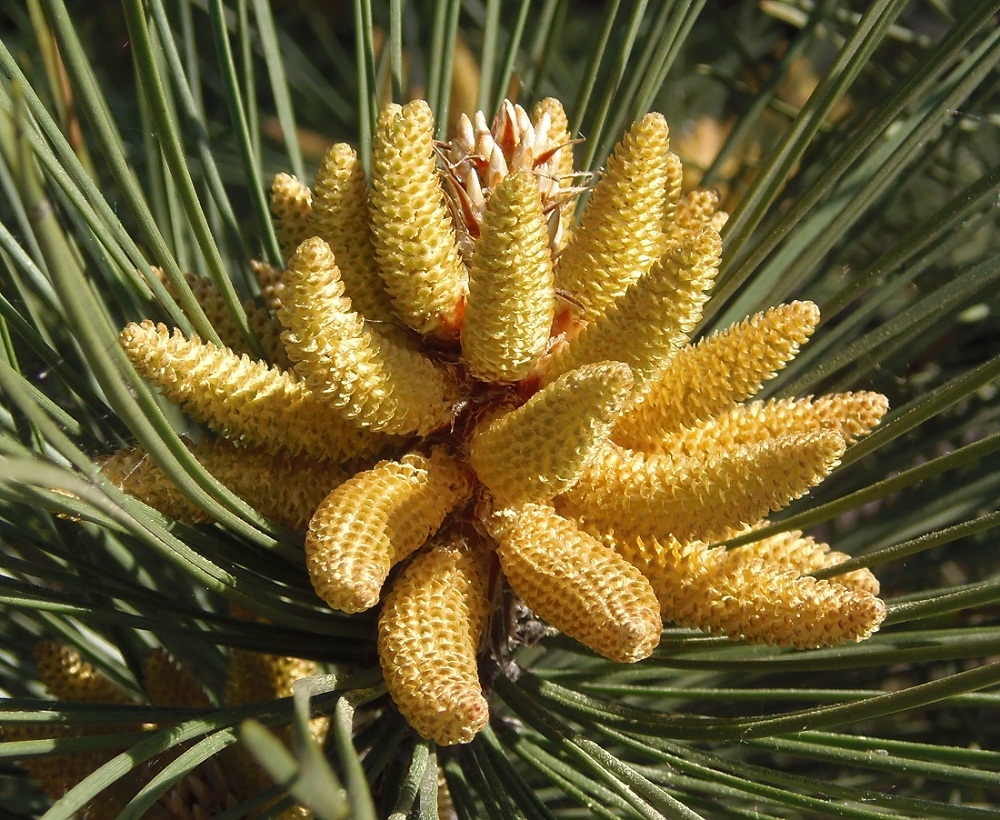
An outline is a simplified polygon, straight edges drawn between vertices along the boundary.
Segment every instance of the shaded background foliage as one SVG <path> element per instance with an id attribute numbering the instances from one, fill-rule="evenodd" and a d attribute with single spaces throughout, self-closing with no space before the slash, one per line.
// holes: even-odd
<path id="1" fill-rule="evenodd" d="M 354 815 L 436 816 L 439 762 L 460 816 L 943 816 L 987 817 L 999 800 L 1000 569 L 995 535 L 998 468 L 997 198 L 1000 180 L 997 3 L 983 2 L 531 2 L 283 3 L 159 2 L 147 3 L 150 48 L 141 48 L 142 4 L 4 3 L 0 146 L 0 326 L 4 351 L 0 407 L 0 685 L 7 696 L 0 720 L 93 721 L 92 708 L 46 701 L 31 662 L 31 646 L 42 635 L 66 642 L 133 693 L 142 655 L 162 643 L 219 695 L 229 647 L 250 647 L 321 659 L 337 677 L 317 681 L 313 707 L 335 715 L 330 752 L 337 776 L 297 749 L 306 784 L 335 791 Z M 665 112 L 692 184 L 717 185 L 731 211 L 724 267 L 704 332 L 791 297 L 814 299 L 825 317 L 813 341 L 769 389 L 774 396 L 869 388 L 887 394 L 894 409 L 883 429 L 848 453 L 843 469 L 781 516 L 782 526 L 807 527 L 879 574 L 891 614 L 881 632 L 861 645 L 791 654 L 668 628 L 654 658 L 630 668 L 607 663 L 557 635 L 483 666 L 493 681 L 494 724 L 469 747 L 441 751 L 413 736 L 379 689 L 369 616 L 346 618 L 317 605 L 301 566 L 300 537 L 265 522 L 178 455 L 177 436 L 192 427 L 132 375 L 117 393 L 113 327 L 148 314 L 199 330 L 199 318 L 143 284 L 142 261 L 230 280 L 242 295 L 253 294 L 247 260 L 276 257 L 263 188 L 279 169 L 309 177 L 324 147 L 335 139 L 364 144 L 377 102 L 425 94 L 445 124 L 447 107 L 492 109 L 505 92 L 526 103 L 550 94 L 563 98 L 582 143 L 577 162 L 596 169 L 630 120 L 649 109 Z M 90 459 L 138 438 L 225 526 L 195 527 L 166 521 L 99 482 Z M 151 730 L 133 757 L 206 735 L 230 743 L 242 714 L 221 708 L 181 720 L 177 735 Z M 10 761 L 43 748 L 5 743 L 0 793 L 13 812 L 39 812 L 45 801 Z M 108 766 L 52 810 L 64 817 L 119 773 Z M 271 724 L 305 719 L 284 701 L 250 711 Z M 242 601 L 273 620 L 268 626 L 230 618 L 226 600 Z M 152 718 L 138 705 L 100 719 L 123 727 Z M 190 170 L 197 206 L 185 198 L 177 158 Z M 150 76 L 164 77 L 163 119 L 158 117 Z M 46 195 L 58 218 L 40 220 L 32 209 Z M 167 121 L 179 133 L 178 153 L 171 157 Z M 201 208 L 213 252 L 197 234 Z M 48 509 L 79 513 L 86 522 L 54 517 Z M 265 735 L 255 745 L 276 760 Z M 66 78 L 52 48 L 59 41 Z"/>

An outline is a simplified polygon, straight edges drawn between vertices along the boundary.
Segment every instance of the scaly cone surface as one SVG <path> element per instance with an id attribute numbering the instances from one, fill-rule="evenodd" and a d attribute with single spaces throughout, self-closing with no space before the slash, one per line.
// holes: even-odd
<path id="1" fill-rule="evenodd" d="M 600 451 L 610 434 L 611 425 L 627 398 L 632 384 L 631 372 L 623 363 L 605 362 L 585 366 L 566 374 L 541 390 L 516 410 L 483 417 L 476 426 L 469 443 L 469 463 L 479 479 L 498 498 L 508 503 L 547 500 L 573 486 Z"/>
<path id="2" fill-rule="evenodd" d="M 138 372 L 159 386 L 165 395 L 180 405 L 189 415 L 232 440 L 252 445 L 273 453 L 307 454 L 315 458 L 338 461 L 376 452 L 386 446 L 389 440 L 370 431 L 364 431 L 330 410 L 329 405 L 292 374 L 209 343 L 203 343 L 196 337 L 186 338 L 176 329 L 172 334 L 166 326 L 148 321 L 127 325 L 119 335 L 119 342 Z"/>
<path id="3" fill-rule="evenodd" d="M 614 437 L 622 445 L 643 450 L 665 433 L 709 419 L 757 393 L 763 383 L 776 375 L 796 354 L 812 333 L 819 321 L 819 310 L 812 302 L 792 302 L 754 316 L 695 345 L 685 347 L 659 372 L 641 401 L 625 412 L 616 425 Z"/>
<path id="4" fill-rule="evenodd" d="M 387 597 L 379 619 L 378 650 L 388 690 L 404 716 L 421 735 L 443 746 L 469 742 L 488 721 L 490 711 L 479 681 L 477 659 L 479 643 L 490 611 L 486 554 L 457 537 L 440 542 L 415 557 L 403 571 Z"/>
<path id="5" fill-rule="evenodd" d="M 318 505 L 330 491 L 348 478 L 347 472 L 339 465 L 325 461 L 313 461 L 306 464 L 282 454 L 272 454 L 218 440 L 200 442 L 189 447 L 197 460 L 219 481 L 238 496 L 253 504 L 260 513 L 278 523 L 296 529 L 305 527 Z M 141 448 L 120 450 L 100 463 L 102 473 L 117 486 L 170 518 L 199 523 L 211 521 L 207 513 L 187 498 Z"/>
<path id="6" fill-rule="evenodd" d="M 430 534 L 438 529 L 446 515 L 468 496 L 471 489 L 470 477 L 460 464 L 441 448 L 437 448 L 427 457 L 412 452 L 398 461 L 386 460 L 348 480 L 325 498 L 313 516 L 305 542 L 306 561 L 317 594 L 333 608 L 352 613 L 369 609 L 377 603 L 383 584 L 391 568 L 421 546 Z"/>
<path id="7" fill-rule="evenodd" d="M 536 504 L 525 504 L 495 513 L 489 524 L 498 543 L 497 550 L 501 566 L 511 586 L 532 610 L 569 636 L 575 638 L 609 659 L 623 663 L 635 662 L 648 656 L 659 642 L 662 625 L 654 592 L 648 580 L 634 567 L 611 549 L 581 530 L 571 521 L 557 515 L 552 508 Z"/>
<path id="8" fill-rule="evenodd" d="M 282 337 L 296 371 L 310 389 L 348 419 L 355 420 L 359 426 L 382 432 L 427 434 L 450 421 L 458 389 L 450 372 L 418 352 L 399 346 L 373 329 L 350 305 L 332 251 L 324 241 L 315 236 L 303 242 L 289 260 L 283 279 L 282 306 L 277 314 L 287 329 Z"/>
<path id="9" fill-rule="evenodd" d="M 280 173 L 273 180 L 270 199 L 271 212 L 274 218 L 275 232 L 282 251 L 283 258 L 287 259 L 297 246 L 306 238 L 311 235 L 309 222 L 312 209 L 312 192 L 306 184 L 290 174 Z"/>
<path id="10" fill-rule="evenodd" d="M 369 204 L 364 172 L 356 150 L 343 143 L 336 143 L 325 155 L 316 173 L 308 233 L 303 239 L 313 236 L 319 237 L 329 245 L 344 281 L 347 296 L 351 299 L 353 309 L 367 319 L 390 325 L 399 322 L 380 275 L 374 252 L 373 238 L 368 218 Z"/>
<path id="11" fill-rule="evenodd" d="M 685 626 L 743 638 L 749 641 L 805 649 L 862 640 L 872 635 L 886 615 L 884 603 L 861 584 L 818 580 L 801 574 L 799 568 L 785 565 L 772 554 L 766 558 L 750 545 L 728 551 L 722 547 L 710 548 L 695 542 L 683 544 L 672 538 L 663 540 L 634 537 L 615 541 L 615 548 L 650 580 L 665 618 Z"/>
<path id="12" fill-rule="evenodd" d="M 650 270 L 633 283 L 608 311 L 583 329 L 571 344 L 563 346 L 546 362 L 545 379 L 590 362 L 617 359 L 629 364 L 636 379 L 637 394 L 641 396 L 647 382 L 658 374 L 688 339 L 688 335 L 698 323 L 721 260 L 721 238 L 714 228 L 707 226 L 703 230 L 668 244 L 664 252 Z M 627 337 L 630 343 L 623 349 L 621 341 Z"/>
<path id="13" fill-rule="evenodd" d="M 628 286 L 649 269 L 662 252 L 664 239 L 663 224 L 667 201 L 669 166 L 669 130 L 663 115 L 651 113 L 635 124 L 608 159 L 605 171 L 595 188 L 582 218 L 559 258 L 556 270 L 556 286 L 572 296 L 571 312 L 578 322 L 590 322 L 600 317 L 627 290 Z"/>
<path id="14" fill-rule="evenodd" d="M 437 171 L 433 146 L 434 119 L 426 102 L 416 100 L 401 108 L 389 107 L 379 117 L 377 138 L 373 145 L 370 211 L 376 255 L 384 282 L 398 316 L 422 335 L 448 340 L 458 334 L 467 281 L 453 226 Z"/>
<path id="15" fill-rule="evenodd" d="M 516 382 L 528 375 L 548 345 L 555 309 L 553 266 L 538 184 L 532 174 L 522 171 L 506 176 L 489 197 L 479 239 L 476 244 L 469 271 L 469 291 L 461 333 L 463 359 L 473 377 L 486 382 Z"/>

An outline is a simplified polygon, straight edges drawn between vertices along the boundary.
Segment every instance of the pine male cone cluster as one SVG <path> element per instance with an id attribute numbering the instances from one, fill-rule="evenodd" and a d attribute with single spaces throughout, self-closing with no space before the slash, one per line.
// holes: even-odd
<path id="1" fill-rule="evenodd" d="M 682 165 L 669 148 L 667 123 L 655 112 L 636 122 L 615 149 L 577 220 L 578 195 L 591 181 L 573 169 L 572 139 L 561 103 L 546 98 L 529 113 L 507 101 L 494 121 L 463 117 L 451 142 L 435 143 L 432 112 L 423 100 L 384 109 L 379 118 L 368 177 L 352 147 L 340 143 L 329 150 L 311 186 L 282 173 L 271 186 L 272 211 L 286 261 L 283 272 L 258 264 L 262 297 L 247 310 L 271 361 L 252 359 L 232 333 L 222 348 L 149 321 L 127 325 L 119 340 L 137 370 L 218 437 L 196 445 L 196 457 L 226 485 L 278 522 L 305 529 L 305 562 L 317 593 L 332 607 L 350 614 L 382 604 L 376 639 L 389 693 L 420 734 L 443 744 L 468 743 L 489 719 L 478 665 L 496 583 L 507 583 L 532 611 L 569 636 L 616 662 L 636 662 L 654 652 L 664 621 L 756 642 L 805 648 L 862 640 L 876 631 L 885 614 L 875 578 L 864 568 L 823 581 L 809 575 L 846 558 L 799 532 L 783 533 L 729 551 L 713 544 L 761 526 L 768 515 L 809 491 L 836 467 L 846 447 L 872 429 L 888 409 L 885 397 L 867 392 L 763 401 L 753 397 L 804 345 L 820 319 L 810 302 L 783 304 L 696 343 L 690 341 L 720 266 L 722 214 L 712 191 L 681 192 Z M 108 478 L 166 514 L 198 521 L 200 513 L 140 452 L 113 455 L 104 466 Z M 202 304 L 217 313 L 209 287 L 202 286 Z"/>

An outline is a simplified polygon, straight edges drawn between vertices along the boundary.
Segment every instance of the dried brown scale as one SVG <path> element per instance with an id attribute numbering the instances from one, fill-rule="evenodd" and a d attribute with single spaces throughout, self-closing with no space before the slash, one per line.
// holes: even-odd
<path id="1" fill-rule="evenodd" d="M 490 128 L 481 112 L 471 119 L 463 114 L 459 119 L 455 138 L 440 146 L 445 172 L 444 179 L 455 219 L 458 243 L 466 262 L 470 263 L 481 232 L 485 210 L 494 190 L 507 176 L 527 171 L 535 177 L 539 188 L 541 209 L 547 222 L 548 244 L 552 257 L 564 246 L 572 220 L 574 199 L 582 189 L 575 184 L 571 145 L 565 113 L 558 101 L 548 97 L 535 106 L 531 117 L 519 106 L 505 100 Z"/>
<path id="2" fill-rule="evenodd" d="M 532 111 L 532 121 L 539 124 L 544 116 L 549 117 L 548 138 L 550 146 L 559 146 L 548 165 L 556 167 L 553 176 L 562 190 L 572 190 L 576 184 L 575 177 L 576 172 L 573 155 L 573 137 L 570 133 L 567 115 L 560 101 L 551 97 L 538 101 Z M 564 245 L 574 220 L 575 210 L 575 196 L 562 198 L 559 209 L 561 236 L 554 242 L 557 253 Z"/>
<path id="3" fill-rule="evenodd" d="M 150 811 L 149 816 L 155 820 L 164 816 L 163 811 L 172 820 L 204 820 L 236 807 L 240 801 L 233 793 L 223 766 L 213 757 L 204 762 L 186 776 L 160 799 L 156 808 Z"/>

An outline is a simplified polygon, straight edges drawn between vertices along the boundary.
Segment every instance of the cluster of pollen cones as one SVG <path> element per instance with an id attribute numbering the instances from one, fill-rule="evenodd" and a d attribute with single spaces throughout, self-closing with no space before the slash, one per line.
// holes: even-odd
<path id="1" fill-rule="evenodd" d="M 433 117 L 423 100 L 381 111 L 367 178 L 352 147 L 338 143 L 326 154 L 311 188 L 285 173 L 274 180 L 270 199 L 286 269 L 257 265 L 262 295 L 246 312 L 269 361 L 253 358 L 215 291 L 201 279 L 191 283 L 227 346 L 222 348 L 149 321 L 127 325 L 119 338 L 134 367 L 195 419 L 221 435 L 192 446 L 198 459 L 227 486 L 278 523 L 306 529 L 305 558 L 315 591 L 334 609 L 353 614 L 381 604 L 377 646 L 389 693 L 417 732 L 442 744 L 467 743 L 489 720 L 478 668 L 496 585 L 506 583 L 538 617 L 611 660 L 633 663 L 653 653 L 665 621 L 751 641 L 804 648 L 864 639 L 877 629 L 885 614 L 876 579 L 864 568 L 822 581 L 809 575 L 846 558 L 799 532 L 783 532 L 731 550 L 711 545 L 752 529 L 825 478 L 837 466 L 846 446 L 873 429 L 888 408 L 884 396 L 867 392 L 763 401 L 752 398 L 797 352 L 819 322 L 816 305 L 798 301 L 776 307 L 693 344 L 691 339 L 719 266 L 724 218 L 712 191 L 681 192 L 682 170 L 661 115 L 647 114 L 624 135 L 577 216 L 579 185 L 565 113 L 557 100 L 545 99 L 529 113 L 506 101 L 494 122 L 464 118 L 450 143 L 435 143 Z M 170 516 L 205 521 L 205 514 L 169 483 L 142 452 L 111 455 L 102 468 L 111 481 Z"/>

